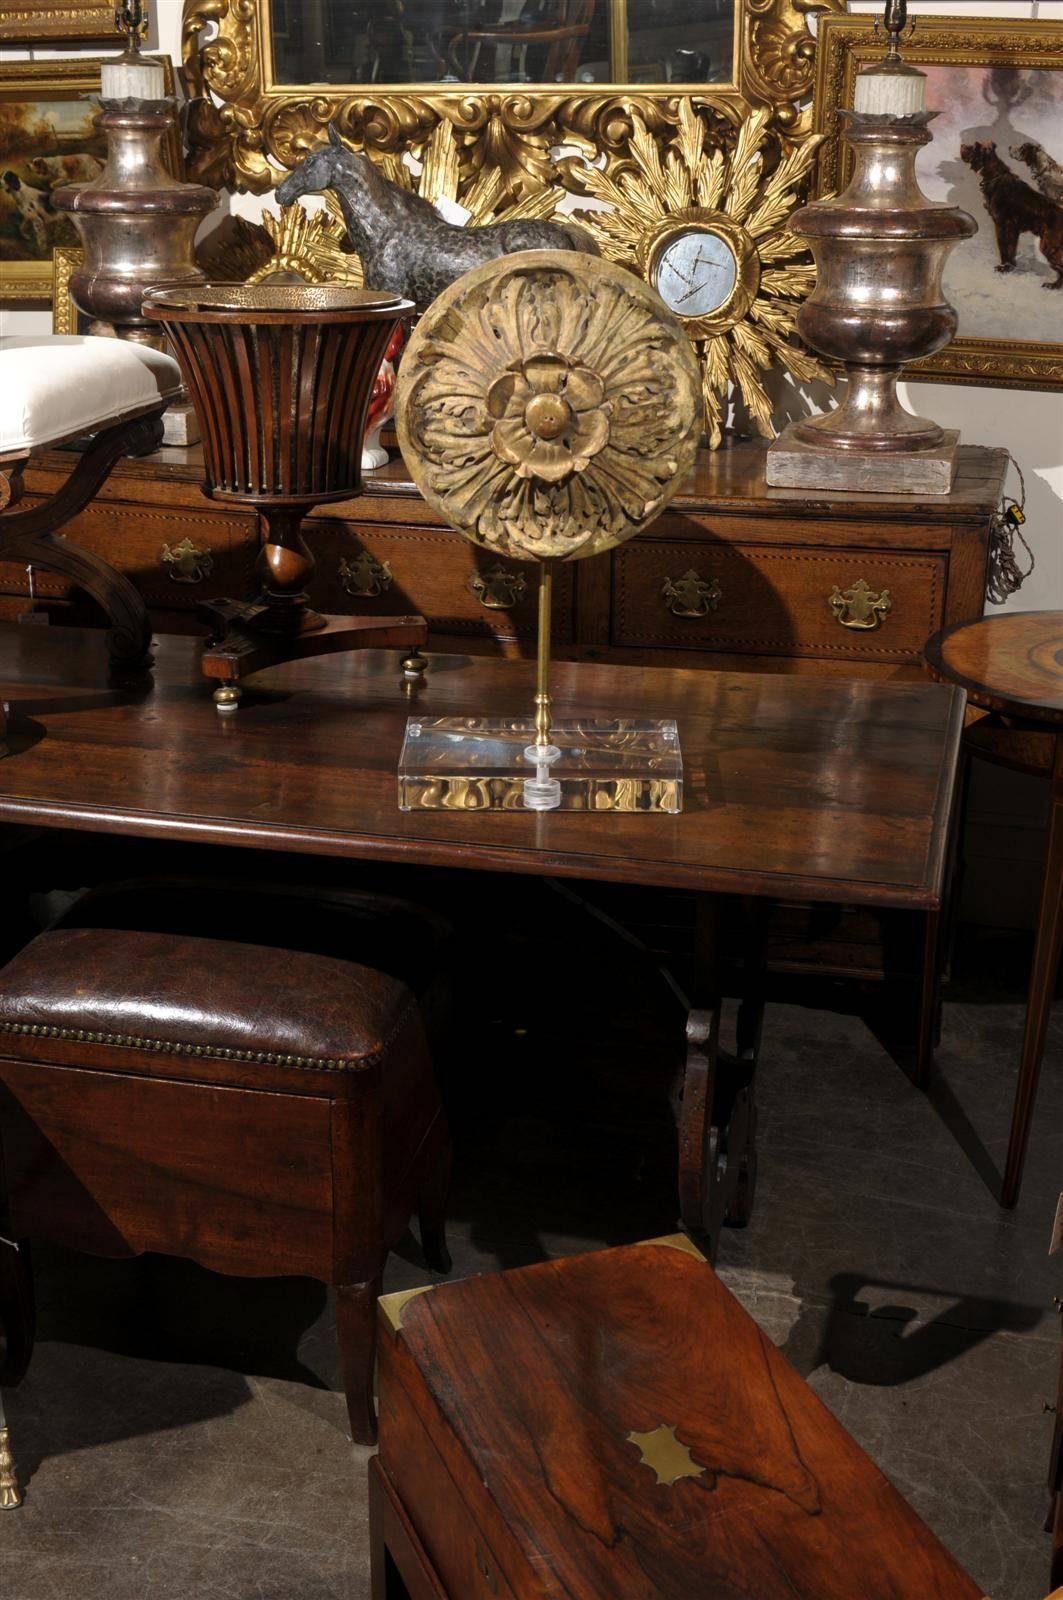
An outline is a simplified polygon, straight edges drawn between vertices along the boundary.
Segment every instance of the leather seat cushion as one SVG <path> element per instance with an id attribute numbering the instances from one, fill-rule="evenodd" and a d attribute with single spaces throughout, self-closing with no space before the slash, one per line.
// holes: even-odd
<path id="1" fill-rule="evenodd" d="M 109 1045 L 247 1060 L 319 1070 L 356 1070 L 379 1061 L 416 1009 L 417 999 L 405 984 L 376 970 L 345 960 L 299 951 L 167 933 L 146 933 L 120 929 L 60 928 L 38 935 L 0 971 L 0 1032 L 46 1034 Z"/>
<path id="2" fill-rule="evenodd" d="M 156 876 L 106 882 L 82 895 L 63 915 L 58 925 L 160 932 L 196 937 L 209 929 L 212 938 L 342 958 L 388 974 L 423 996 L 438 976 L 452 932 L 445 920 L 421 904 L 380 892 L 350 888 L 300 887 L 284 881 L 200 875 Z"/>
<path id="3" fill-rule="evenodd" d="M 82 434 L 99 432 L 122 416 L 152 409 L 181 394 L 180 372 L 175 360 L 166 353 L 123 340 L 99 336 L 10 336 L 0 339 L 0 456 L 18 454 Z"/>

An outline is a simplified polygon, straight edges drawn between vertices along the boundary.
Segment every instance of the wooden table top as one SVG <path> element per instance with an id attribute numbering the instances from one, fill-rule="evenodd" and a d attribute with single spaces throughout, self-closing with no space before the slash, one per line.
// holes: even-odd
<path id="1" fill-rule="evenodd" d="M 366 652 L 287 664 L 256 676 L 238 713 L 220 718 L 198 669 L 196 640 L 160 636 L 152 684 L 138 696 L 109 683 L 101 633 L 3 624 L 0 628 L 0 696 L 13 706 L 7 758 L 0 760 L 0 820 L 320 854 L 887 906 L 935 907 L 938 903 L 963 717 L 963 692 L 930 682 L 852 681 L 572 663 L 555 665 L 555 715 L 675 717 L 685 766 L 684 812 L 676 816 L 398 811 L 396 769 L 406 718 L 414 708 L 426 716 L 524 714 L 534 693 L 534 662 L 435 655 L 424 688 L 411 702 L 399 687 L 398 652 Z"/>
<path id="2" fill-rule="evenodd" d="M 1010 715 L 1053 723 L 1063 723 L 1063 611 L 1040 611 L 996 615 L 943 630 L 928 642 L 924 657 L 935 677 L 961 685 L 975 704 Z"/>

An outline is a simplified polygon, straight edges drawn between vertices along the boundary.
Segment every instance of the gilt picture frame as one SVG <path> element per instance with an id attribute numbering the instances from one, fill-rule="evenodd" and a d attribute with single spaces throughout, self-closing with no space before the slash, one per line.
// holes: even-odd
<path id="1" fill-rule="evenodd" d="M 448 122 L 457 136 L 463 172 L 495 172 L 507 193 L 516 201 L 556 181 L 551 153 L 563 145 L 601 153 L 610 165 L 623 157 L 634 111 L 645 126 L 666 139 L 676 131 L 681 100 L 702 107 L 763 105 L 770 108 L 774 128 L 785 139 L 798 140 L 809 134 L 816 48 L 809 17 L 845 9 L 846 0 L 734 0 L 730 82 L 628 81 L 635 71 L 629 0 L 596 0 L 596 15 L 608 28 L 611 81 L 577 81 L 517 82 L 446 81 L 389 83 L 379 75 L 366 82 L 284 82 L 273 24 L 275 9 L 284 10 L 285 0 L 183 0 L 182 74 L 190 97 L 188 175 L 199 181 L 263 194 L 325 137 L 330 120 L 350 144 L 385 164 L 424 147 L 441 121 Z"/>
<path id="2" fill-rule="evenodd" d="M 72 44 L 80 42 L 113 39 L 115 35 L 115 0 L 75 0 L 71 3 L 57 5 L 56 0 L 14 0 L 0 7 L 0 44 L 28 46 L 39 44 Z"/>
<path id="3" fill-rule="evenodd" d="M 50 190 L 65 183 L 90 181 L 104 168 L 105 143 L 93 126 L 101 80 L 101 60 L 95 57 L 53 61 L 11 61 L 0 63 L 0 302 L 52 301 L 54 250 L 76 248 L 80 243 L 72 221 L 50 205 Z M 180 151 L 175 137 L 169 143 L 167 158 L 171 171 L 180 176 Z M 173 94 L 173 68 L 166 62 L 166 94 Z"/>
<path id="4" fill-rule="evenodd" d="M 959 315 L 957 335 L 943 351 L 907 366 L 906 377 L 965 384 L 1041 390 L 1063 389 L 1063 225 L 1063 22 L 919 15 L 903 56 L 927 74 L 927 106 L 940 113 L 930 125 L 934 140 L 920 152 L 916 170 L 927 197 L 960 205 L 976 219 L 979 232 L 954 251 L 946 266 L 943 288 Z M 839 135 L 838 109 L 852 107 L 856 72 L 882 54 L 881 38 L 876 39 L 872 19 L 829 15 L 821 18 L 814 116 L 816 130 L 828 136 L 819 153 L 815 192 L 825 194 L 843 189 L 851 176 L 853 156 Z"/>

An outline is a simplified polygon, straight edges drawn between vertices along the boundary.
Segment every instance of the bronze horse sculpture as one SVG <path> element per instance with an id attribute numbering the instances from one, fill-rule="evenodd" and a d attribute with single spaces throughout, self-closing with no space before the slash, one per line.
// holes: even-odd
<path id="1" fill-rule="evenodd" d="M 547 249 L 599 253 L 591 236 L 576 225 L 544 220 L 517 220 L 478 227 L 455 226 L 445 221 L 428 201 L 388 180 L 369 158 L 348 148 L 330 123 L 328 144 L 312 152 L 276 187 L 277 203 L 288 206 L 302 195 L 330 189 L 337 195 L 351 244 L 361 260 L 367 287 L 403 295 L 423 312 L 444 288 L 475 266 L 516 251 Z"/>

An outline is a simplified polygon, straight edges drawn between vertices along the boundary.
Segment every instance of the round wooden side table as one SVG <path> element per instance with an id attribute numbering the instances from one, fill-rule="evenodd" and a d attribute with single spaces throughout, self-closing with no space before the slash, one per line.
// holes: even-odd
<path id="1" fill-rule="evenodd" d="M 999 736 L 988 742 L 984 729 L 972 739 L 973 750 L 1006 762 L 1007 734 L 1014 736 L 1017 768 L 1050 772 L 1051 785 L 1050 821 L 1017 1090 L 1000 1202 L 1013 1208 L 1019 1194 L 1054 989 L 1063 947 L 1063 610 L 998 615 L 944 629 L 929 641 L 924 658 L 933 677 L 963 686 L 972 703 L 993 713 Z"/>

